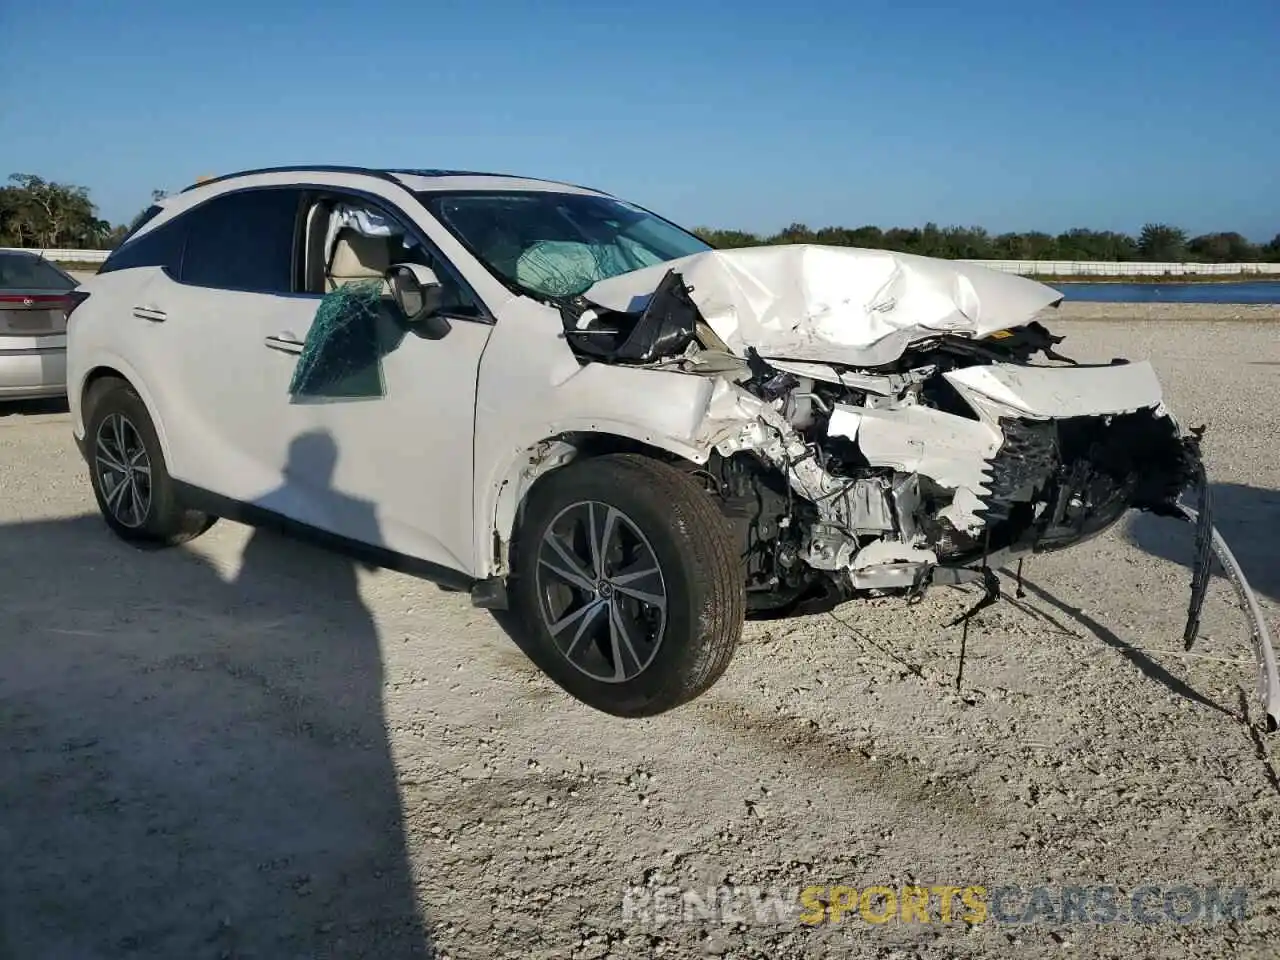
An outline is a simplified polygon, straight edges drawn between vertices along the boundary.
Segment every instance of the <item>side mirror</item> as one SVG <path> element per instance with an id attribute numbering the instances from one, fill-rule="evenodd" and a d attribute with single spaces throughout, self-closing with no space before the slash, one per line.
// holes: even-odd
<path id="1" fill-rule="evenodd" d="M 385 274 L 392 296 L 406 321 L 411 324 L 418 323 L 437 311 L 440 304 L 442 289 L 438 279 L 432 270 L 419 264 L 403 263 L 391 266 Z"/>

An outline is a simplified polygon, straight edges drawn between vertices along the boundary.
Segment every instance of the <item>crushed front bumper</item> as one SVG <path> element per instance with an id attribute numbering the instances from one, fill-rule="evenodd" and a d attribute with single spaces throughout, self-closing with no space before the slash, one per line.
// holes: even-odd
<path id="1" fill-rule="evenodd" d="M 1038 538 L 1026 538 L 1006 544 L 974 562 L 971 558 L 965 565 L 936 569 L 932 582 L 957 584 L 982 581 L 985 569 L 1003 566 L 1035 552 L 1073 545 L 1110 527 L 1123 513 L 1134 506 L 1185 521 L 1194 526 L 1195 547 L 1192 568 L 1191 589 L 1183 635 L 1184 648 L 1189 651 L 1198 635 L 1215 556 L 1235 593 L 1237 602 L 1249 625 L 1257 669 L 1257 695 L 1263 714 L 1261 725 L 1269 734 L 1280 730 L 1280 672 L 1270 629 L 1260 604 L 1241 567 L 1213 521 L 1211 492 L 1198 451 L 1198 438 L 1192 437 L 1180 440 L 1184 453 L 1183 466 L 1191 475 L 1149 475 L 1148 480 L 1163 481 L 1165 491 L 1172 494 L 1167 501 L 1138 504 L 1112 494 L 1097 512 L 1084 511 L 1077 526 L 1070 527 L 1051 521 L 1039 529 L 1048 539 L 1048 545 Z M 1082 484 L 1064 488 L 1055 502 L 1079 498 Z M 1036 472 L 1034 456 L 1026 463 L 1026 469 Z M 1181 483 L 1181 489 L 1169 492 L 1167 483 Z"/>
<path id="2" fill-rule="evenodd" d="M 1191 588 L 1183 639 L 1188 651 L 1198 634 L 1215 555 L 1234 590 L 1240 607 L 1248 621 L 1257 665 L 1258 694 L 1268 732 L 1280 729 L 1280 676 L 1270 631 L 1257 598 L 1239 564 L 1213 522 L 1211 497 L 1200 447 L 1202 428 L 1185 434 L 1161 402 L 1159 389 L 1149 365 L 1125 365 L 1047 370 L 996 366 L 969 368 L 954 378 L 980 418 L 997 425 L 1004 436 L 1000 450 L 986 462 L 984 489 L 979 494 L 985 526 L 982 542 L 963 531 L 949 531 L 940 552 L 947 566 L 969 568 L 959 579 L 978 580 L 997 552 L 1008 558 L 1069 548 L 1108 530 L 1131 508 L 1190 522 L 1196 529 Z M 935 571 L 934 582 L 957 579 Z"/>

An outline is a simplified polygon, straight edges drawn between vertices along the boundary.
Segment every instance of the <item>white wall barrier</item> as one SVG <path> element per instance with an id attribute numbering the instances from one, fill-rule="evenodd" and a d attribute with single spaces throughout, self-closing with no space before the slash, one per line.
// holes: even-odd
<path id="1" fill-rule="evenodd" d="M 1219 263 L 1091 262 L 1048 260 L 973 260 L 960 261 L 978 264 L 1000 271 L 1027 275 L 1074 276 L 1085 277 L 1215 275 L 1235 277 L 1245 280 L 1257 277 L 1280 277 L 1280 263 Z M 42 253 L 46 259 L 66 263 L 102 263 L 111 251 L 104 250 L 49 249 L 34 250 L 28 252 Z"/>
<path id="2" fill-rule="evenodd" d="M 1041 275 L 1091 277 L 1213 275 L 1233 277 L 1246 280 L 1256 277 L 1280 276 L 1280 263 L 1243 263 L 1115 262 L 1091 262 L 1048 260 L 974 260 L 963 261 L 1010 273 Z"/>
<path id="3" fill-rule="evenodd" d="M 25 252 L 33 253 L 41 255 L 46 259 L 61 263 L 101 263 L 105 261 L 111 252 L 110 250 L 50 249 L 43 249 L 25 248 Z M 0 248 L 0 250 L 15 250 L 19 248 Z"/>

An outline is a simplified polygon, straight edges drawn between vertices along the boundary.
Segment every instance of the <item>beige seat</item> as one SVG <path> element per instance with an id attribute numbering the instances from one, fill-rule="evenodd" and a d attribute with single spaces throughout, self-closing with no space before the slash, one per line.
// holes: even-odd
<path id="1" fill-rule="evenodd" d="M 326 292 L 335 290 L 349 283 L 378 279 L 382 280 L 383 295 L 390 295 L 390 289 L 384 278 L 385 272 L 391 264 L 391 238 L 367 237 L 349 229 L 343 229 L 338 235 L 325 280 Z"/>

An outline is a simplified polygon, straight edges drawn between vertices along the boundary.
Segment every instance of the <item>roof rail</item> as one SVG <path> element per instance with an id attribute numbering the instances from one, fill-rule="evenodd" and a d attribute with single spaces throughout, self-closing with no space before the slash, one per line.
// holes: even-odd
<path id="1" fill-rule="evenodd" d="M 393 168 L 385 171 L 386 173 L 426 177 L 442 177 L 459 176 L 488 177 L 523 180 L 545 183 L 561 184 L 579 189 L 609 195 L 597 188 L 574 184 L 555 179 L 518 174 L 432 169 L 403 169 Z"/>
<path id="2" fill-rule="evenodd" d="M 561 181 L 524 175 L 437 169 L 380 168 L 344 165 L 285 165 L 236 171 L 213 177 L 204 178 L 182 189 L 179 193 L 185 193 L 195 189 L 234 178 L 268 173 L 311 172 L 344 173 L 371 176 L 404 186 L 397 176 L 444 177 L 463 176 L 520 179 L 548 183 L 565 183 Z M 582 190 L 609 195 L 597 188 L 568 184 Z"/>
<path id="3" fill-rule="evenodd" d="M 306 172 L 345 173 L 371 176 L 398 183 L 389 171 L 373 168 L 343 165 L 285 165 L 237 171 L 201 180 L 184 188 L 181 193 L 234 178 L 267 173 Z"/>
<path id="4" fill-rule="evenodd" d="M 514 175 L 478 171 L 445 169 L 389 168 L 384 171 L 385 173 L 425 177 L 477 176 L 482 177 L 510 177 Z"/>

